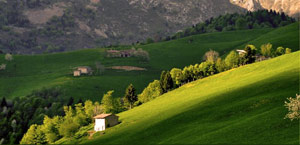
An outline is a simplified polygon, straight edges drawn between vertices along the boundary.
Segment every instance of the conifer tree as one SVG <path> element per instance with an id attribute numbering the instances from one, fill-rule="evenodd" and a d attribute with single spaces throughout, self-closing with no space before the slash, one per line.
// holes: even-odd
<path id="1" fill-rule="evenodd" d="M 131 109 L 132 109 L 133 105 L 138 99 L 137 95 L 136 94 L 136 90 L 132 84 L 130 84 L 127 88 L 125 92 L 124 101 L 125 105 L 130 107 L 128 108 Z"/>

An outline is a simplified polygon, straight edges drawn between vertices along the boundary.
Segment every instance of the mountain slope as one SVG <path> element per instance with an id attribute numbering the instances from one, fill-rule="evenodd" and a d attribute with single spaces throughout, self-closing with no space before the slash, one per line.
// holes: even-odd
<path id="1" fill-rule="evenodd" d="M 17 54 L 35 54 L 67 51 L 104 46 L 124 44 L 130 44 L 143 41 L 149 38 L 154 38 L 154 40 L 159 40 L 164 37 L 179 32 L 200 22 L 229 13 L 243 13 L 247 10 L 255 10 L 263 8 L 286 12 L 292 16 L 299 12 L 298 8 L 300 3 L 296 0 L 230 0 L 148 0 L 80 0 L 0 0 L 0 51 L 9 52 Z"/>
<path id="2" fill-rule="evenodd" d="M 33 56 L 25 55 L 15 55 L 13 61 L 9 63 L 4 60 L 4 55 L 0 55 L 0 64 L 7 63 L 7 69 L 4 71 L 0 71 L 0 97 L 12 98 L 27 95 L 33 91 L 45 87 L 61 87 L 65 93 L 64 97 L 73 97 L 77 100 L 80 98 L 84 99 L 99 100 L 103 94 L 110 90 L 115 90 L 114 96 L 118 97 L 122 96 L 126 87 L 131 83 L 136 87 L 139 93 L 148 83 L 154 79 L 158 79 L 162 70 L 168 70 L 174 67 L 181 68 L 188 65 L 201 62 L 206 51 L 212 49 L 217 51 L 223 56 L 232 50 L 237 49 L 242 49 L 247 44 L 253 44 L 258 47 L 262 44 L 270 42 L 274 43 L 273 47 L 276 48 L 279 46 L 288 47 L 296 51 L 299 47 L 298 34 L 299 30 L 298 26 L 299 22 L 288 26 L 276 29 L 263 29 L 239 31 L 225 32 L 196 35 L 181 39 L 165 42 L 139 46 L 150 53 L 150 60 L 147 64 L 135 58 L 108 58 L 104 57 L 104 53 L 105 49 L 93 49 L 62 53 L 38 55 Z M 99 61 L 106 67 L 126 65 L 142 67 L 147 69 L 147 71 L 120 71 L 107 69 L 104 74 L 77 78 L 72 77 L 72 68 L 79 66 L 90 66 L 95 70 L 95 61 Z M 122 47 L 114 49 L 128 49 L 131 47 Z M 193 42 L 189 43 L 192 38 Z"/>
<path id="3" fill-rule="evenodd" d="M 299 59 L 300 51 L 269 60 L 245 66 L 219 74 L 187 84 L 156 99 L 133 109 L 119 114 L 122 123 L 114 127 L 107 129 L 103 135 L 98 135 L 95 139 L 84 143 L 97 144 L 103 143 L 108 144 L 114 143 L 117 144 L 188 144 L 192 143 L 197 144 L 265 144 L 294 144 L 299 143 L 299 125 L 297 121 L 292 121 L 283 119 L 287 111 L 284 106 L 284 102 L 287 97 L 295 96 L 299 91 L 299 82 L 300 64 Z"/>
<path id="4" fill-rule="evenodd" d="M 144 40 L 148 38 L 167 36 L 185 28 L 213 17 L 228 13 L 238 13 L 245 12 L 244 9 L 232 4 L 227 0 L 191 0 L 185 1 L 175 0 L 80 0 L 46 0 L 40 1 L 32 0 L 16 1 L 0 0 L 0 12 L 5 14 L 0 14 L 0 19 L 4 24 L 7 20 L 9 24 L 2 28 L 0 22 L 0 48 L 7 52 L 27 54 L 47 52 L 57 52 L 75 50 L 86 48 L 92 48 L 105 45 L 129 44 Z M 7 16 L 8 20 L 2 19 Z"/>

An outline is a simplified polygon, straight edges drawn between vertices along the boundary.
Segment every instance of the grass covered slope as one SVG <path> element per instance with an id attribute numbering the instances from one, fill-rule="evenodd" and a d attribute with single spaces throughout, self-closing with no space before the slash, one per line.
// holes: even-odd
<path id="1" fill-rule="evenodd" d="M 135 86 L 139 93 L 154 79 L 158 79 L 162 70 L 168 70 L 174 67 L 181 68 L 188 65 L 201 62 L 205 53 L 211 49 L 218 51 L 222 55 L 226 54 L 232 50 L 237 48 L 241 49 L 250 42 L 258 47 L 263 43 L 273 42 L 273 38 L 277 37 L 275 47 L 280 46 L 289 47 L 295 51 L 299 48 L 298 41 L 293 40 L 298 36 L 299 29 L 297 23 L 288 26 L 276 29 L 261 29 L 237 31 L 212 33 L 206 34 L 196 35 L 181 39 L 165 42 L 149 44 L 137 47 L 148 51 L 151 59 L 149 63 L 144 63 L 135 58 L 104 58 L 104 48 L 84 50 L 64 53 L 36 55 L 32 56 L 26 55 L 16 55 L 11 63 L 4 60 L 4 55 L 0 55 L 0 64 L 7 63 L 7 69 L 4 71 L 0 71 L 0 97 L 13 98 L 19 96 L 25 96 L 35 90 L 43 88 L 55 87 L 59 86 L 65 94 L 64 97 L 74 97 L 76 101 L 80 98 L 85 99 L 90 99 L 95 101 L 99 101 L 104 93 L 110 90 L 115 90 L 114 97 L 120 97 L 124 95 L 125 88 L 131 83 Z M 105 67 L 124 65 L 136 66 L 146 68 L 148 71 L 131 71 L 131 72 L 112 70 L 107 70 L 103 75 L 75 78 L 71 75 L 73 67 L 82 66 L 90 66 L 95 70 L 95 61 L 100 61 Z M 283 31 L 287 34 L 282 37 L 278 37 Z M 280 34 L 276 33 L 280 31 Z"/>
<path id="2" fill-rule="evenodd" d="M 294 97 L 296 93 L 299 93 L 300 51 L 282 56 L 269 60 L 245 66 L 222 73 L 200 80 L 187 84 L 156 99 L 133 109 L 119 114 L 122 123 L 112 128 L 107 129 L 104 135 L 99 135 L 93 140 L 89 140 L 84 143 L 99 144 L 108 144 L 112 143 L 121 144 L 194 144 L 209 144 L 222 143 L 231 144 L 235 143 L 254 144 L 286 144 L 290 143 L 299 144 L 299 125 L 298 121 L 291 121 L 287 119 L 283 119 L 288 110 L 284 106 L 284 102 L 287 97 Z"/>
<path id="3" fill-rule="evenodd" d="M 249 42 L 249 44 L 254 44 L 258 46 L 262 46 L 260 45 L 267 43 L 264 41 L 268 40 L 269 43 L 274 44 L 272 45 L 276 48 L 280 46 L 288 47 L 290 48 L 294 48 L 294 52 L 296 48 L 297 49 L 299 50 L 299 22 L 296 23 L 292 24 L 285 27 L 283 27 L 279 29 L 275 29 L 275 30 L 270 32 L 255 39 Z M 298 33 L 295 33 L 296 32 Z"/>

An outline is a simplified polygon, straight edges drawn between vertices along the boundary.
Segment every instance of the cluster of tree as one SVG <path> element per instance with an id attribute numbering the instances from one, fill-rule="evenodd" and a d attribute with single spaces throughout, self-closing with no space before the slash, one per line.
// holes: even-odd
<path id="1" fill-rule="evenodd" d="M 0 142 L 4 144 L 17 144 L 21 139 L 23 135 L 31 124 L 38 124 L 43 122 L 44 115 L 52 116 L 57 115 L 63 115 L 63 108 L 64 102 L 68 102 L 60 97 L 62 94 L 61 90 L 57 88 L 52 88 L 50 89 L 44 89 L 37 91 L 32 92 L 30 95 L 23 97 L 19 97 L 12 100 L 6 100 L 6 98 L 2 98 L 0 106 L 0 119 L 1 117 L 0 124 Z"/>
<path id="2" fill-rule="evenodd" d="M 204 58 L 205 61 L 199 64 L 192 65 L 182 68 L 184 69 L 174 68 L 169 71 L 163 71 L 161 74 L 160 80 L 156 80 L 152 82 L 144 89 L 142 93 L 138 95 L 138 104 L 144 103 L 154 99 L 159 96 L 175 88 L 177 88 L 184 84 L 200 79 L 234 68 L 244 65 L 253 63 L 257 61 L 266 60 L 259 58 L 274 57 L 279 56 L 285 54 L 291 53 L 291 49 L 287 48 L 279 47 L 274 52 L 272 48 L 272 44 L 268 43 L 262 45 L 260 51 L 253 45 L 246 45 L 244 49 L 242 50 L 240 54 L 235 51 L 231 51 L 224 60 L 219 57 L 219 53 L 215 51 L 211 50 L 205 53 Z"/>
<path id="3" fill-rule="evenodd" d="M 5 26 L 10 25 L 22 26 L 26 26 L 29 22 L 26 18 L 26 17 L 23 16 L 21 8 L 22 6 L 18 1 L 12 0 L 14 1 L 11 0 L 7 1 L 0 1 L 0 27 L 1 29 L 5 29 L 4 25 Z"/>
<path id="4" fill-rule="evenodd" d="M 22 33 L 25 35 L 21 35 L 21 34 L 14 31 L 10 31 L 14 28 L 10 27 L 4 26 L 2 28 L 3 31 L 0 30 L 1 35 L 2 33 L 2 37 L 0 40 L 0 49 L 4 49 L 3 50 L 7 49 L 10 50 L 5 52 L 16 51 L 14 50 L 21 48 L 19 47 L 26 48 L 36 48 L 38 45 L 37 41 L 37 37 L 33 35 L 30 35 L 29 32 L 25 34 L 26 33 Z M 0 24 L 0 28 L 1 30 L 1 26 Z"/>
<path id="5" fill-rule="evenodd" d="M 269 58 L 279 56 L 285 54 L 291 53 L 291 49 L 289 48 L 284 48 L 281 46 L 276 48 L 278 49 L 275 50 L 273 49 L 272 44 L 269 43 L 261 45 L 261 50 L 260 52 L 262 56 Z"/>
<path id="6" fill-rule="evenodd" d="M 285 101 L 285 105 L 288 110 L 288 114 L 284 117 L 289 119 L 292 120 L 296 119 L 296 120 L 300 119 L 300 95 L 296 94 L 296 98 L 291 98 L 293 97 L 288 98 L 288 101 Z"/>
<path id="7" fill-rule="evenodd" d="M 45 114 L 40 114 L 43 118 L 43 123 L 38 123 L 32 124 L 20 142 L 22 144 L 44 144 L 48 143 L 50 144 L 62 138 L 79 138 L 88 134 L 86 132 L 83 133 L 79 131 L 81 127 L 87 126 L 93 122 L 93 116 L 103 113 L 118 113 L 128 109 L 132 108 L 133 103 L 137 101 L 137 97 L 134 86 L 131 83 L 126 90 L 125 95 L 123 99 L 117 98 L 113 98 L 113 91 L 109 91 L 102 96 L 101 104 L 97 101 L 93 103 L 92 101 L 88 100 L 83 103 L 81 102 L 75 105 L 74 107 L 70 106 L 63 106 L 64 113 L 64 117 L 63 114 L 54 116 L 52 118 Z M 72 104 L 73 100 L 72 102 L 67 104 Z"/>
<path id="8" fill-rule="evenodd" d="M 105 57 L 112 57 L 116 58 L 121 57 L 136 57 L 140 59 L 140 60 L 145 62 L 150 61 L 150 58 L 149 53 L 141 48 L 135 49 L 137 48 L 132 47 L 131 49 L 124 49 L 123 47 L 123 50 L 114 50 L 112 51 L 114 52 L 109 52 L 113 50 L 108 50 L 107 50 L 105 55 L 107 56 Z"/>
<path id="9" fill-rule="evenodd" d="M 278 27 L 287 25 L 292 23 L 296 21 L 295 19 L 288 16 L 283 13 L 281 13 L 271 10 L 259 10 L 254 12 L 248 11 L 247 13 L 243 14 L 237 14 L 239 13 L 221 15 L 221 16 L 207 20 L 205 22 L 194 25 L 193 26 L 175 34 L 172 36 L 168 36 L 158 41 L 167 41 L 181 38 L 197 34 L 226 31 L 241 30 L 249 29 L 272 28 L 276 28 Z M 155 42 L 154 39 L 148 38 L 144 44 L 147 44 Z"/>
<path id="10" fill-rule="evenodd" d="M 44 36 L 54 37 L 63 35 L 72 28 L 74 28 L 76 25 L 75 20 L 70 11 L 65 11 L 63 15 L 64 16 L 59 17 L 55 16 L 50 19 L 47 23 L 45 27 L 38 30 L 39 34 L 46 35 Z"/>
<path id="11" fill-rule="evenodd" d="M 20 142 L 22 144 L 46 144 L 46 143 L 50 144 L 64 137 L 66 138 L 75 137 L 81 137 L 81 135 L 75 133 L 83 126 L 86 126 L 92 122 L 92 117 L 96 114 L 102 112 L 102 108 L 98 102 L 93 103 L 93 102 L 88 100 L 83 103 L 79 103 L 74 106 L 75 107 L 69 106 L 64 106 L 63 111 L 64 109 L 64 116 L 54 116 L 53 118 L 46 116 L 44 116 L 42 125 L 32 124 Z"/>
<path id="12" fill-rule="evenodd" d="M 1 0 L 0 3 L 0 28 L 5 29 L 7 25 L 13 25 L 21 27 L 26 26 L 29 24 L 29 20 L 23 15 L 23 9 L 30 8 L 34 8 L 42 6 L 48 5 L 56 1 L 57 0 Z"/>

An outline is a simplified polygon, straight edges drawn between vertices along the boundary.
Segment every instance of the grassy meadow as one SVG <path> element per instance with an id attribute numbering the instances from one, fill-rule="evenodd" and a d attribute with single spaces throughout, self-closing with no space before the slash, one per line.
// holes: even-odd
<path id="1" fill-rule="evenodd" d="M 114 127 L 105 130 L 105 134 L 97 133 L 92 140 L 81 140 L 81 143 L 98 144 L 200 144 L 299 144 L 299 122 L 284 119 L 287 110 L 284 106 L 284 102 L 287 97 L 294 97 L 299 91 L 300 57 L 300 52 L 298 51 L 291 54 L 284 55 L 276 58 L 244 66 L 212 76 L 184 85 L 177 89 L 165 94 L 154 100 L 128 111 L 123 112 L 119 114 L 121 123 Z"/>
<path id="2" fill-rule="evenodd" d="M 213 33 L 190 36 L 182 39 L 175 40 L 138 46 L 135 48 L 142 48 L 150 53 L 150 61 L 146 63 L 136 58 L 108 58 L 104 57 L 105 48 L 89 49 L 71 52 L 67 52 L 54 54 L 30 55 L 14 55 L 14 60 L 10 62 L 4 61 L 4 54 L 0 54 L 0 64 L 7 63 L 7 67 L 5 71 L 0 71 L 0 97 L 12 98 L 20 96 L 24 96 L 35 90 L 43 88 L 60 87 L 64 93 L 64 97 L 74 97 L 77 101 L 80 97 L 84 100 L 89 99 L 94 101 L 101 100 L 103 94 L 110 90 L 115 90 L 114 97 L 122 97 L 126 88 L 131 82 L 139 92 L 150 82 L 155 79 L 159 79 L 160 74 L 162 70 L 168 70 L 174 67 L 183 67 L 192 64 L 200 63 L 205 52 L 211 49 L 218 51 L 223 56 L 232 50 L 237 49 L 242 49 L 248 43 L 256 45 L 258 47 L 262 44 L 270 42 L 274 44 L 274 49 L 279 46 L 288 47 L 295 51 L 299 48 L 299 27 L 298 29 L 299 22 L 291 25 L 276 29 L 261 29 Z M 102 75 L 85 76 L 77 78 L 72 76 L 72 68 L 79 66 L 91 66 L 95 71 L 95 61 L 101 62 L 106 67 L 127 65 L 147 68 L 147 71 L 129 71 L 111 70 L 107 69 Z M 125 49 L 122 47 L 116 49 Z"/>

